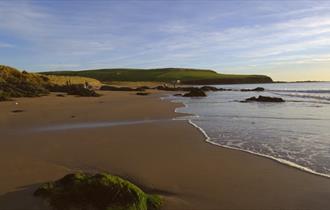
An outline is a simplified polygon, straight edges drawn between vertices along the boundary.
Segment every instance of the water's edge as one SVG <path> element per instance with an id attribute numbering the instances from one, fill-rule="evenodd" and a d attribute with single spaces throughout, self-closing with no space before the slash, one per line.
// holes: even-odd
<path id="1" fill-rule="evenodd" d="M 205 138 L 206 142 L 216 146 L 219 146 L 223 148 L 235 150 L 248 153 L 252 155 L 269 159 L 293 168 L 315 175 L 330 179 L 330 175 L 325 174 L 317 172 L 313 170 L 295 163 L 293 162 L 278 158 L 272 157 L 272 156 L 254 152 L 247 150 L 232 147 L 224 145 L 219 144 L 214 142 L 212 142 L 212 140 L 208 135 L 205 130 L 196 124 L 194 123 L 192 119 L 179 119 L 181 118 L 185 118 L 190 116 L 186 116 L 184 117 L 177 117 L 172 119 L 175 120 L 185 120 L 191 125 L 196 128 L 202 133 Z M 188 106 L 187 104 L 181 101 L 179 101 L 180 104 L 181 103 L 185 106 L 183 107 L 179 107 L 175 108 L 174 112 L 177 113 L 184 114 L 188 114 L 193 117 L 197 117 L 198 118 L 199 116 L 193 113 L 180 112 L 178 109 L 183 108 L 187 108 Z M 178 103 L 179 102 L 177 101 L 174 101 L 174 99 L 170 99 L 168 94 L 167 96 L 163 97 L 161 97 L 161 100 L 168 100 L 174 103 Z"/>

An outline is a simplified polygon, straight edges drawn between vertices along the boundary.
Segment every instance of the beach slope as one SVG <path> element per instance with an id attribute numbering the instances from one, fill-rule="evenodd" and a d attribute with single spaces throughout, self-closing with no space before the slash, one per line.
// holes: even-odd
<path id="1" fill-rule="evenodd" d="M 37 98 L 17 98 L 18 105 L 14 101 L 0 102 L 0 169 L 0 209 L 22 209 L 29 210 L 46 209 L 43 203 L 32 196 L 32 192 L 41 183 L 57 179 L 68 173 L 79 170 L 94 172 L 106 171 L 127 178 L 148 191 L 152 191 L 162 195 L 165 201 L 163 209 L 201 209 L 205 210 L 226 209 L 258 209 L 317 210 L 328 209 L 330 205 L 330 179 L 310 174 L 265 158 L 252 155 L 244 152 L 227 149 L 207 143 L 202 133 L 186 121 L 170 119 L 182 115 L 174 112 L 175 108 L 183 105 L 160 100 L 160 93 L 156 92 L 148 96 L 140 96 L 125 92 L 102 92 L 103 96 L 98 98 L 86 98 L 70 96 L 58 97 L 53 95 Z M 14 110 L 22 110 L 22 112 L 11 112 Z"/>

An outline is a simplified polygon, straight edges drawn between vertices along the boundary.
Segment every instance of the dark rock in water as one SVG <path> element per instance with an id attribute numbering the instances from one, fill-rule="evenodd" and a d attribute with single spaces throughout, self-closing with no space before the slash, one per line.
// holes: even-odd
<path id="1" fill-rule="evenodd" d="M 179 93 L 177 94 L 172 95 L 174 96 L 183 96 L 183 94 Z"/>
<path id="2" fill-rule="evenodd" d="M 161 198 L 158 195 L 148 194 L 143 191 L 137 186 L 128 181 L 116 176 L 105 173 L 92 175 L 84 173 L 76 173 L 74 174 L 69 174 L 56 181 L 43 184 L 34 192 L 34 195 L 43 199 L 54 209 L 58 210 L 67 209 L 88 209 L 93 210 L 119 209 L 142 210 L 155 210 L 160 209 L 162 202 Z"/>
<path id="3" fill-rule="evenodd" d="M 151 93 L 143 92 L 139 92 L 137 93 L 136 94 L 136 95 L 145 96 L 150 94 Z"/>
<path id="4" fill-rule="evenodd" d="M 243 101 L 240 102 L 278 102 L 276 103 L 280 102 L 284 102 L 286 101 L 281 98 L 273 97 L 262 96 L 257 97 L 259 98 L 255 97 L 252 97 L 247 99 Z"/>
<path id="5" fill-rule="evenodd" d="M 207 95 L 206 96 L 205 92 L 198 88 L 193 88 L 195 89 L 190 90 L 190 92 L 183 95 L 183 97 L 206 97 Z"/>
<path id="6" fill-rule="evenodd" d="M 263 87 L 258 87 L 254 89 L 241 89 L 242 92 L 249 92 L 253 91 L 257 92 L 261 92 L 265 90 Z"/>
<path id="7" fill-rule="evenodd" d="M 252 90 L 254 91 L 264 91 L 266 90 L 262 87 L 258 87 L 254 89 Z"/>
<path id="8" fill-rule="evenodd" d="M 232 91 L 232 89 L 220 88 L 218 88 L 218 91 Z"/>
<path id="9" fill-rule="evenodd" d="M 10 112 L 17 113 L 24 112 L 24 110 L 13 110 Z"/>
<path id="10" fill-rule="evenodd" d="M 211 86 L 204 86 L 200 88 L 202 91 L 218 91 L 218 88 Z"/>

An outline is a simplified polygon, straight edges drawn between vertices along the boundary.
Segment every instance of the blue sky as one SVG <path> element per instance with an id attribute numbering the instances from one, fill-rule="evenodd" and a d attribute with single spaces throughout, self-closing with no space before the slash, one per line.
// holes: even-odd
<path id="1" fill-rule="evenodd" d="M 169 0 L 165 1 L 107 1 L 97 0 L 91 1 L 83 0 L 61 1 L 41 0 L 37 1 L 1 0 L 0 5 L 0 63 L 31 71 L 124 67 L 152 68 L 159 67 L 187 67 L 213 69 L 223 73 L 266 74 L 277 80 L 330 80 L 330 1 L 222 1 L 204 1 L 200 0 L 182 1 Z"/>

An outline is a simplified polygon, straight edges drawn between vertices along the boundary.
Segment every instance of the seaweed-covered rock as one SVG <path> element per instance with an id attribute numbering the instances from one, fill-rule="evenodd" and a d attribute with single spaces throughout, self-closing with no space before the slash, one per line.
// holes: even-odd
<path id="1" fill-rule="evenodd" d="M 35 191 L 34 195 L 42 198 L 48 202 L 50 206 L 56 210 L 75 210 L 79 209 L 90 210 L 149 210 L 158 210 L 161 206 L 162 202 L 159 196 L 146 194 L 138 187 L 130 182 L 119 177 L 104 173 L 94 175 L 90 175 L 85 173 L 76 173 L 64 176 L 63 178 L 53 182 L 46 183 L 41 186 Z"/>
<path id="2" fill-rule="evenodd" d="M 248 98 L 245 100 L 240 102 L 274 102 L 281 103 L 279 102 L 284 102 L 286 101 L 281 98 L 273 97 L 262 96 L 258 96 L 260 97 L 254 97 Z"/>
<path id="3" fill-rule="evenodd" d="M 183 95 L 183 97 L 203 97 L 207 96 L 205 93 L 205 92 L 198 88 L 194 88 L 193 90 L 192 88 L 190 92 Z"/>

